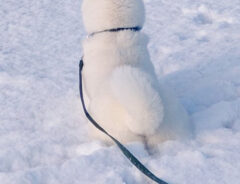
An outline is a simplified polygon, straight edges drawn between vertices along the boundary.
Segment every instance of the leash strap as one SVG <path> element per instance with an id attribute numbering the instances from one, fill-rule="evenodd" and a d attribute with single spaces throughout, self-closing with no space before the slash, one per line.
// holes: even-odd
<path id="1" fill-rule="evenodd" d="M 83 89 L 82 76 L 82 72 L 84 63 L 83 62 L 83 57 L 80 61 L 79 66 L 79 86 L 80 96 L 82 104 L 83 109 L 85 114 L 88 119 L 94 126 L 105 134 L 109 137 L 115 142 L 122 152 L 135 167 L 136 167 L 144 174 L 154 181 L 159 184 L 169 184 L 164 181 L 160 179 L 156 176 L 141 163 L 131 152 L 116 139 L 112 136 L 97 123 L 88 112 L 85 105 L 83 94 Z"/>
<path id="2" fill-rule="evenodd" d="M 108 29 L 101 31 L 95 32 L 90 34 L 89 37 L 91 37 L 97 34 L 105 32 L 116 32 L 128 30 L 136 32 L 141 30 L 143 28 L 139 26 L 135 26 L 137 27 L 126 27 L 118 28 Z"/>

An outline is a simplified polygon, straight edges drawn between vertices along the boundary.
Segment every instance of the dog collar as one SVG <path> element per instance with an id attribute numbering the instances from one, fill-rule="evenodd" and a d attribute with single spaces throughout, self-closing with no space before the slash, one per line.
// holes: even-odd
<path id="1" fill-rule="evenodd" d="M 118 28 L 108 29 L 102 31 L 94 32 L 88 35 L 88 37 L 91 37 L 97 34 L 107 32 L 116 32 L 128 30 L 136 32 L 141 30 L 143 28 L 139 26 L 135 26 L 137 27 L 122 27 Z"/>

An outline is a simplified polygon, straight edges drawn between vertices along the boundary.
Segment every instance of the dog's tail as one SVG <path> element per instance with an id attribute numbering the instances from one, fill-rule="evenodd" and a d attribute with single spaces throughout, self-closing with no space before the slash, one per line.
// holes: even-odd
<path id="1" fill-rule="evenodd" d="M 164 116 L 164 112 L 163 108 L 162 101 L 157 90 L 152 86 L 154 86 L 152 78 L 147 73 L 142 71 L 138 68 L 135 68 L 131 66 L 120 66 L 114 70 L 110 79 L 110 84 L 113 94 L 116 99 L 123 107 L 132 118 L 131 122 L 126 122 L 129 129 L 133 132 L 137 134 L 144 135 L 149 135 L 153 134 L 158 130 L 159 126 L 163 120 Z"/>

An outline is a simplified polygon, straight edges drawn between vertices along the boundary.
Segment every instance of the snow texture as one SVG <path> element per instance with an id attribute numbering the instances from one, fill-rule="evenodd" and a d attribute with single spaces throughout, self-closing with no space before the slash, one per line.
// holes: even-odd
<path id="1" fill-rule="evenodd" d="M 81 13 L 81 0 L 41 0 L 37 1 L 25 0 L 0 0 L 0 153 L 0 184 L 9 184 L 122 184 L 151 183 L 123 157 L 116 146 L 107 147 L 100 142 L 89 141 L 86 134 L 86 122 L 83 115 L 78 94 L 78 62 L 82 53 L 81 42 L 86 35 L 83 29 Z M 152 155 L 147 152 L 142 143 L 138 142 L 127 145 L 130 150 L 149 168 L 160 177 L 173 184 L 200 184 L 204 183 L 217 184 L 238 184 L 240 180 L 240 54 L 240 0 L 178 0 L 145 0 L 147 15 L 144 31 L 150 36 L 149 50 L 159 79 L 172 87 L 180 100 L 189 113 L 192 121 L 196 127 L 196 135 L 194 139 L 185 142 L 177 141 L 168 141 L 158 146 L 158 152 Z"/>

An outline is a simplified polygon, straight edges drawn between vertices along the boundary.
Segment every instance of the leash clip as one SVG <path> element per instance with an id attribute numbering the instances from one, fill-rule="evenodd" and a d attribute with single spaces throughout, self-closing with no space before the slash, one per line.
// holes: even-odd
<path id="1" fill-rule="evenodd" d="M 83 61 L 83 57 L 82 57 L 79 63 L 79 67 L 82 72 L 82 70 L 84 65 Z"/>

